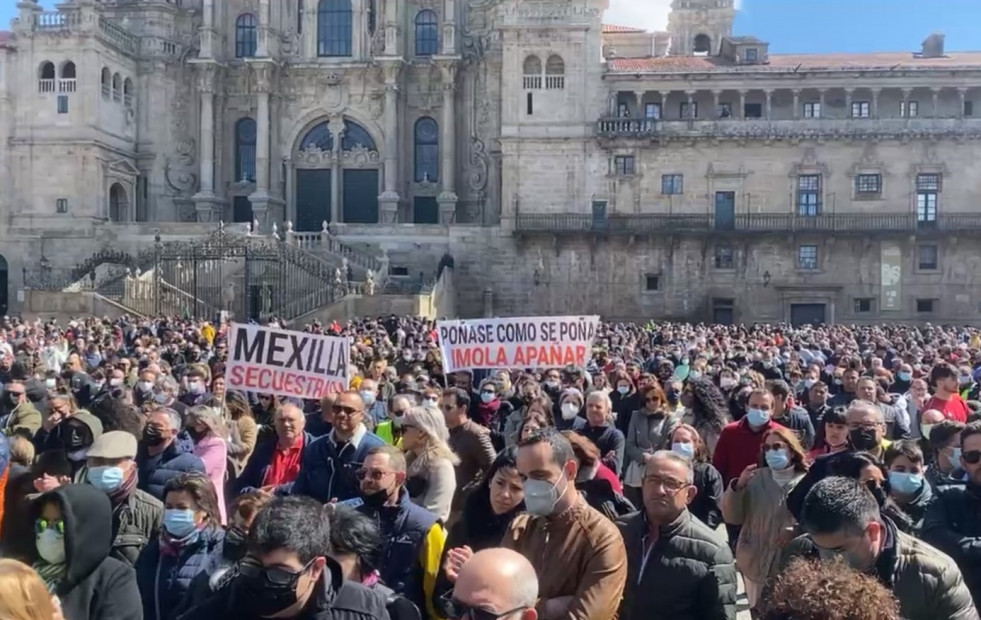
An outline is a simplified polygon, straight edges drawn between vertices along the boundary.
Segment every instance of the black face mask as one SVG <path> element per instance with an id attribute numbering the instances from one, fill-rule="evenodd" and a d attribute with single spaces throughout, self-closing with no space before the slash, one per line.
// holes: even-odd
<path id="1" fill-rule="evenodd" d="M 268 617 L 274 615 L 296 604 L 298 599 L 296 588 L 297 582 L 303 571 L 294 575 L 284 583 L 271 583 L 261 570 L 256 574 L 240 574 L 235 583 L 235 600 L 239 609 L 243 612 L 247 610 L 249 616 Z"/>
<path id="2" fill-rule="evenodd" d="M 165 439 L 155 427 L 148 426 L 144 429 L 143 440 L 146 445 L 155 447 L 161 445 Z"/>
<path id="3" fill-rule="evenodd" d="M 875 449 L 878 445 L 876 437 L 875 429 L 863 428 L 853 429 L 849 431 L 849 440 L 852 448 L 858 451 L 867 451 Z"/>
<path id="4" fill-rule="evenodd" d="M 371 508 L 379 509 L 385 505 L 389 498 L 388 490 L 384 489 L 368 493 L 362 492 L 362 498 L 365 505 Z"/>
<path id="5" fill-rule="evenodd" d="M 223 557 L 229 561 L 236 562 L 244 558 L 247 552 L 247 540 L 245 534 L 237 528 L 233 527 L 226 530 L 222 551 Z"/>
<path id="6" fill-rule="evenodd" d="M 200 431 L 192 427 L 188 427 L 186 430 L 188 434 L 192 440 L 195 444 L 199 443 L 206 435 L 208 431 Z"/>

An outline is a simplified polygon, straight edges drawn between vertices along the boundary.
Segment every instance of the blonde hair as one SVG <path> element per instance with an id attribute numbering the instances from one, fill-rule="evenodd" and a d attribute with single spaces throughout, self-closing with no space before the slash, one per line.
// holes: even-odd
<path id="1" fill-rule="evenodd" d="M 9 444 L 10 461 L 30 468 L 35 458 L 35 447 L 31 441 L 22 435 L 17 434 L 10 437 Z"/>
<path id="2" fill-rule="evenodd" d="M 7 620 L 52 620 L 56 612 L 56 608 L 44 583 L 32 568 L 16 560 L 2 559 L 0 563 L 0 618 Z"/>
<path id="3" fill-rule="evenodd" d="M 442 458 L 447 460 L 455 466 L 461 461 L 448 445 L 449 432 L 442 412 L 434 407 L 428 406 L 414 406 L 409 409 L 405 415 L 403 425 L 414 425 L 425 437 L 425 447 L 420 458 Z"/>
<path id="4" fill-rule="evenodd" d="M 217 408 L 202 405 L 198 405 L 191 408 L 186 415 L 185 422 L 185 426 L 192 426 L 199 422 L 205 425 L 216 437 L 223 438 L 227 435 L 227 431 L 222 414 Z"/>

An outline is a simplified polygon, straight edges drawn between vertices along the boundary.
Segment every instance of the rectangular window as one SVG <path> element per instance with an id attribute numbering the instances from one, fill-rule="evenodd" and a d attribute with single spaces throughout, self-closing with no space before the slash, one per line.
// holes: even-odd
<path id="1" fill-rule="evenodd" d="M 720 103 L 717 112 L 719 118 L 729 118 L 732 116 L 730 103 Z"/>
<path id="2" fill-rule="evenodd" d="M 870 103 L 864 101 L 852 102 L 852 118 L 870 118 Z"/>
<path id="3" fill-rule="evenodd" d="M 698 116 L 698 106 L 697 102 L 692 102 L 689 117 L 689 109 L 688 102 L 686 101 L 680 103 L 680 109 L 679 111 L 681 119 L 696 119 Z"/>
<path id="4" fill-rule="evenodd" d="M 526 96 L 526 115 L 533 115 L 533 94 L 529 92 Z"/>
<path id="5" fill-rule="evenodd" d="M 716 269 L 734 269 L 734 251 L 733 246 L 726 244 L 715 245 L 714 261 Z"/>
<path id="6" fill-rule="evenodd" d="M 661 191 L 662 195 L 676 195 L 683 194 L 683 175 L 679 174 L 668 174 L 666 175 L 662 175 L 662 187 Z"/>
<path id="7" fill-rule="evenodd" d="M 909 101 L 907 102 L 900 102 L 900 111 L 902 117 L 918 117 L 918 101 Z"/>
<path id="8" fill-rule="evenodd" d="M 820 214 L 821 210 L 821 175 L 799 175 L 798 180 L 797 203 L 798 211 L 798 215 L 807 216 L 816 216 Z"/>
<path id="9" fill-rule="evenodd" d="M 58 95 L 57 100 L 57 114 L 67 114 L 69 110 L 69 101 L 67 95 Z"/>
<path id="10" fill-rule="evenodd" d="M 937 218 L 938 197 L 941 186 L 941 178 L 939 174 L 919 174 L 916 179 L 917 201 L 917 219 L 918 223 L 935 222 Z"/>
<path id="11" fill-rule="evenodd" d="M 647 274 L 645 276 L 645 291 L 655 291 L 659 290 L 659 275 Z"/>
<path id="12" fill-rule="evenodd" d="M 645 103 L 645 118 L 659 120 L 661 117 L 661 103 Z"/>
<path id="13" fill-rule="evenodd" d="M 803 113 L 805 118 L 821 118 L 821 102 L 805 102 L 803 105 Z"/>
<path id="14" fill-rule="evenodd" d="M 854 298 L 854 313 L 857 314 L 868 313 L 872 312 L 874 302 L 874 298 Z"/>
<path id="15" fill-rule="evenodd" d="M 56 212 L 60 214 L 68 213 L 68 198 L 58 198 L 56 201 Z"/>
<path id="16" fill-rule="evenodd" d="M 935 244 L 922 244 L 918 246 L 918 269 L 926 271 L 936 271 L 939 267 L 939 247 Z"/>
<path id="17" fill-rule="evenodd" d="M 755 48 L 747 48 L 745 51 L 745 60 L 748 62 L 756 62 L 758 59 L 758 50 Z"/>
<path id="18" fill-rule="evenodd" d="M 618 117 L 625 118 L 630 117 L 629 109 L 626 103 L 619 103 L 618 106 L 618 114 L 617 112 Z"/>
<path id="19" fill-rule="evenodd" d="M 798 247 L 797 269 L 802 270 L 818 270 L 818 245 L 802 245 Z"/>
<path id="20" fill-rule="evenodd" d="M 758 103 L 746 103 L 744 106 L 744 118 L 762 118 L 763 114 L 762 104 Z"/>
<path id="21" fill-rule="evenodd" d="M 964 116 L 969 117 L 973 116 L 973 101 L 964 101 Z"/>
<path id="22" fill-rule="evenodd" d="M 916 311 L 919 313 L 931 313 L 934 311 L 935 299 L 916 299 Z"/>
<path id="23" fill-rule="evenodd" d="M 409 277 L 409 271 L 408 267 L 404 266 L 391 266 L 389 270 L 390 275 L 400 277 Z"/>
<path id="24" fill-rule="evenodd" d="M 860 174 L 856 176 L 856 194 L 862 197 L 877 196 L 881 194 L 881 175 L 877 174 Z"/>
<path id="25" fill-rule="evenodd" d="M 635 157 L 631 155 L 627 156 L 617 156 L 614 158 L 615 174 L 619 176 L 633 176 L 635 173 Z"/>

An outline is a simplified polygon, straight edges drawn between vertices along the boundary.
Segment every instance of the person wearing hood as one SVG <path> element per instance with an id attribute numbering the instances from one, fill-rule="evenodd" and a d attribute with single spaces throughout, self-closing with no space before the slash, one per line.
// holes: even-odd
<path id="1" fill-rule="evenodd" d="M 219 553 L 226 532 L 221 528 L 216 491 L 210 480 L 202 473 L 180 475 L 168 481 L 165 487 L 164 516 L 159 536 L 148 544 L 139 556 L 135 567 L 145 620 L 167 620 L 174 617 L 184 601 L 193 580 L 199 573 L 212 573 L 218 565 Z"/>
<path id="2" fill-rule="evenodd" d="M 142 620 L 140 593 L 133 568 L 112 557 L 111 504 L 106 494 L 89 485 L 70 484 L 62 486 L 39 497 L 34 503 L 36 560 L 32 565 L 44 581 L 50 593 L 59 599 L 64 618 L 74 620 Z"/>
<path id="3" fill-rule="evenodd" d="M 586 419 L 578 418 L 572 428 L 592 441 L 601 452 L 601 462 L 609 468 L 619 477 L 623 471 L 625 443 L 624 434 L 614 426 L 614 416 L 611 402 L 609 396 L 600 392 L 593 392 L 586 399 Z"/>
<path id="4" fill-rule="evenodd" d="M 80 474 L 85 465 L 88 449 L 103 433 L 103 426 L 98 417 L 82 409 L 59 424 L 60 447 L 54 452 L 63 452 L 71 465 L 71 473 L 69 477 L 73 481 L 82 482 Z M 51 489 L 42 489 L 46 491 Z"/>
<path id="5" fill-rule="evenodd" d="M 138 468 L 138 488 L 163 501 L 164 497 L 164 488 L 169 480 L 185 473 L 197 472 L 205 473 L 205 466 L 201 459 L 193 454 L 189 448 L 178 440 L 181 424 L 180 415 L 171 408 L 159 407 L 151 412 L 146 421 L 136 460 Z"/>
<path id="6" fill-rule="evenodd" d="M 5 435 L 10 436 L 16 433 L 23 434 L 33 439 L 34 435 L 42 428 L 42 415 L 27 396 L 24 382 L 13 381 L 4 385 L 4 392 L 8 401 L 3 407 L 9 412 L 2 430 Z"/>
<path id="7" fill-rule="evenodd" d="M 33 437 L 33 444 L 38 454 L 49 450 L 62 448 L 64 440 L 61 435 L 68 428 L 64 422 L 77 413 L 77 406 L 74 398 L 69 390 L 63 388 L 52 393 L 49 400 L 47 413 L 42 416 L 42 426 Z"/>
<path id="8" fill-rule="evenodd" d="M 112 556 L 131 566 L 135 564 L 145 546 L 159 535 L 164 509 L 162 502 L 149 494 L 136 488 L 138 475 L 136 460 L 138 446 L 136 438 L 130 433 L 123 431 L 110 431 L 98 437 L 88 450 L 85 477 L 87 483 L 106 493 L 112 505 L 112 531 L 113 535 Z"/>

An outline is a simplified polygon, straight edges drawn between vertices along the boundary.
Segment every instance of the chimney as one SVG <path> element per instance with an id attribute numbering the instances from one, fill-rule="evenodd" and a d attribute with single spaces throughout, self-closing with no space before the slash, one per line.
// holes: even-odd
<path id="1" fill-rule="evenodd" d="M 924 58 L 937 58 L 944 57 L 944 49 L 945 35 L 941 33 L 933 33 L 924 40 L 922 46 L 922 52 L 921 56 Z"/>

